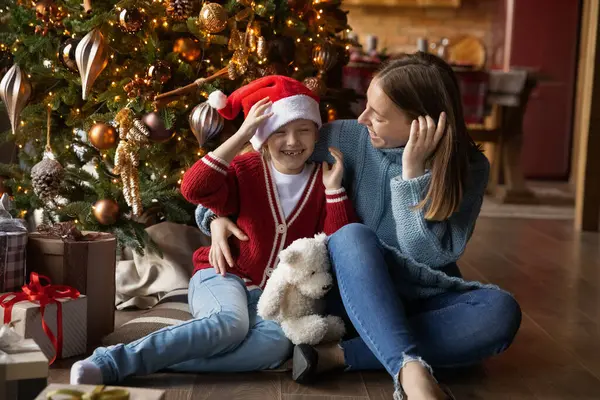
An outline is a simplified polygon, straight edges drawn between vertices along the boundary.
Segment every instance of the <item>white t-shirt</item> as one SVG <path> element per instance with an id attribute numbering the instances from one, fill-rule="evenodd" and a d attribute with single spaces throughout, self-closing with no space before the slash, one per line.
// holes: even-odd
<path id="1" fill-rule="evenodd" d="M 279 199 L 285 218 L 289 216 L 295 208 L 304 192 L 312 171 L 311 164 L 307 164 L 300 174 L 290 175 L 284 174 L 276 170 L 271 161 L 269 163 L 271 172 L 278 191 Z"/>

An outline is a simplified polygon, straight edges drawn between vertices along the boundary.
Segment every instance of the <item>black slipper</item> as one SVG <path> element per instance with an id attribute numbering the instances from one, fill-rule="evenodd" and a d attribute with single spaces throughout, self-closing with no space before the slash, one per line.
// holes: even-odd
<path id="1" fill-rule="evenodd" d="M 318 353 L 312 346 L 305 344 L 295 345 L 293 353 L 293 360 L 292 377 L 294 381 L 300 384 L 306 384 L 314 381 L 318 363 Z"/>

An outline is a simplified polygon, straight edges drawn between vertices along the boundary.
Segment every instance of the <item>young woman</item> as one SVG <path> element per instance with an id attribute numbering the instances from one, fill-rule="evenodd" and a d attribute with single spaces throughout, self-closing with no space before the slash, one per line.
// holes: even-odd
<path id="1" fill-rule="evenodd" d="M 317 97 L 298 81 L 283 76 L 270 76 L 255 81 L 237 90 L 227 98 L 212 94 L 209 100 L 225 118 L 234 119 L 243 107 L 246 118 L 241 128 L 218 148 L 195 163 L 184 176 L 180 191 L 186 199 L 194 204 L 202 203 L 218 214 L 227 215 L 234 213 L 248 236 L 246 241 L 234 243 L 235 250 L 234 265 L 226 271 L 212 266 L 208 247 L 198 249 L 194 255 L 195 270 L 189 285 L 189 308 L 195 319 L 154 332 L 132 343 L 97 349 L 89 359 L 74 364 L 71 371 L 71 383 L 105 384 L 122 381 L 126 376 L 147 374 L 163 369 L 194 372 L 245 371 L 275 368 L 290 357 L 292 346 L 277 323 L 264 320 L 257 315 L 257 302 L 268 279 L 275 266 L 279 251 L 298 239 L 324 232 L 328 234 L 355 220 L 354 210 L 342 186 L 343 161 L 337 149 L 330 149 L 337 162 L 333 167 L 307 162 L 313 151 L 321 122 Z M 249 140 L 256 151 L 237 156 Z"/>
<path id="2" fill-rule="evenodd" d="M 396 399 L 444 399 L 448 397 L 433 378 L 430 367 L 451 367 L 476 363 L 503 351 L 510 345 L 520 325 L 520 308 L 512 296 L 494 286 L 462 280 L 455 262 L 462 254 L 475 226 L 488 178 L 489 164 L 466 131 L 458 84 L 450 66 L 435 56 L 423 52 L 405 56 L 386 65 L 374 78 L 367 93 L 368 106 L 357 121 L 337 121 L 322 128 L 314 159 L 327 160 L 326 150 L 330 145 L 339 148 L 344 156 L 344 181 L 363 225 L 354 224 L 343 228 L 329 239 L 330 256 L 336 275 L 340 297 L 331 296 L 330 307 L 347 316 L 358 334 L 337 345 L 317 347 L 297 346 L 294 351 L 294 379 L 307 383 L 316 372 L 335 367 L 344 367 L 349 370 L 386 369 L 394 380 Z M 244 234 L 227 219 L 219 218 L 211 223 L 215 262 L 225 264 L 221 249 L 227 249 L 227 237 Z M 197 218 L 205 231 L 213 217 L 204 209 L 198 209 Z"/>

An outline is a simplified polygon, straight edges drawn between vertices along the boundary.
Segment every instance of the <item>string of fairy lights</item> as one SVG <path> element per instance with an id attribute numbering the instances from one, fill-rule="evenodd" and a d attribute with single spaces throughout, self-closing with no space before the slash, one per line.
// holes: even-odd
<path id="1" fill-rule="evenodd" d="M 169 32 L 178 22 L 163 11 L 170 0 L 148 0 L 147 5 L 139 8 L 123 7 L 127 2 L 116 3 L 102 24 L 95 28 L 105 36 L 108 55 L 97 93 L 104 88 L 112 92 L 110 98 L 104 98 L 95 109 L 81 103 L 73 107 L 66 113 L 55 113 L 60 118 L 79 122 L 79 126 L 72 127 L 73 140 L 64 146 L 65 151 L 71 151 L 85 143 L 80 136 L 84 126 L 91 122 L 96 125 L 95 115 L 108 106 L 110 111 L 128 107 L 152 90 L 143 85 L 149 86 L 148 70 L 156 66 L 154 62 L 148 62 L 145 68 L 140 67 L 139 57 L 134 55 L 146 50 L 149 45 L 156 45 L 155 37 L 163 32 Z M 270 65 L 270 60 L 260 47 L 260 41 L 266 30 L 270 31 L 267 37 L 275 37 L 284 33 L 287 27 L 287 33 L 304 24 L 305 33 L 295 35 L 294 42 L 298 45 L 314 46 L 332 38 L 331 30 L 326 27 L 325 10 L 318 5 L 329 4 L 331 0 L 307 0 L 309 9 L 314 13 L 314 24 L 307 24 L 302 12 L 291 10 L 292 15 L 282 21 L 281 25 L 276 26 L 274 14 L 266 17 L 271 24 L 254 25 L 253 15 L 264 15 L 265 6 L 255 1 L 237 0 L 244 10 L 233 16 L 227 16 L 228 21 L 239 19 L 246 31 L 240 32 L 245 48 L 230 48 L 234 31 L 229 23 L 231 38 L 224 37 L 220 31 L 207 29 L 207 23 L 199 18 L 191 18 L 186 22 L 194 21 L 195 32 L 187 32 L 188 36 L 174 43 L 173 53 L 179 52 L 180 57 L 170 61 L 176 65 L 189 64 L 197 75 L 201 71 L 215 71 L 234 63 L 237 68 L 237 78 L 244 77 L 248 68 L 249 60 L 260 68 Z M 35 4 L 38 21 L 30 21 L 27 25 L 45 35 L 49 26 L 66 38 L 80 41 L 87 32 L 77 33 L 72 31 L 71 19 L 78 18 L 81 22 L 89 19 L 91 14 L 69 10 L 60 5 L 54 9 L 49 5 L 55 0 L 42 0 Z M 47 108 L 56 110 L 61 103 L 59 91 L 51 89 L 44 94 L 43 103 Z M 17 37 L 12 44 L 0 43 L 0 52 L 10 52 L 14 57 L 26 49 L 21 39 Z M 93 166 L 96 170 L 113 156 L 111 148 L 97 148 L 99 157 L 93 159 Z M 173 134 L 169 139 L 184 145 L 197 143 L 187 130 Z M 191 107 L 195 96 L 184 96 L 175 103 L 183 112 Z M 346 28 L 334 40 L 347 51 L 351 48 L 349 42 L 344 43 L 345 34 L 351 31 Z M 313 54 L 307 62 L 322 66 L 331 62 L 321 60 L 322 56 Z M 297 60 L 292 60 L 284 67 L 297 73 L 306 66 L 296 64 Z M 133 99 L 127 85 L 119 87 L 126 78 L 132 79 L 131 90 L 143 93 Z M 206 55 L 213 44 L 231 54 L 231 58 L 222 53 Z M 45 65 L 52 73 L 57 73 L 60 66 L 51 60 Z M 17 145 L 21 150 L 29 138 L 16 136 Z M 205 98 L 209 97 L 206 88 L 200 87 L 198 94 Z M 64 70 L 68 70 L 61 58 L 66 56 L 59 51 L 55 55 L 63 65 Z M 201 158 L 206 152 L 201 147 L 194 153 Z M 19 126 L 24 129 L 29 122 L 19 118 Z M 113 184 L 118 185 L 120 180 L 114 176 L 109 178 Z M 62 68 L 57 84 L 64 80 Z M 11 10 L 7 7 L 0 10 L 0 15 Z M 26 194 L 27 190 L 20 186 L 16 189 Z M 154 167 L 145 161 L 144 166 L 150 169 Z M 217 4 L 203 1 L 202 6 Z M 160 54 L 172 49 L 159 49 Z M 168 174 L 160 174 L 164 179 L 168 178 Z M 183 167 L 177 174 L 184 175 Z M 27 78 L 32 79 L 31 73 L 26 73 Z M 44 8 L 39 8 L 39 3 L 44 3 Z M 142 101 L 152 101 L 150 96 Z M 176 184 L 182 184 L 179 177 Z M 44 17 L 40 22 L 40 12 Z M 97 100 L 93 97 L 88 102 Z"/>

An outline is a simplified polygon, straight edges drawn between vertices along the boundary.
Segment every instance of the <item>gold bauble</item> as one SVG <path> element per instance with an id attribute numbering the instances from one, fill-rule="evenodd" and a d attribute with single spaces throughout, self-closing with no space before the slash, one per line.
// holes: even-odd
<path id="1" fill-rule="evenodd" d="M 110 225 L 114 224 L 117 220 L 119 216 L 119 206 L 117 202 L 111 199 L 103 199 L 97 201 L 92 207 L 93 214 L 99 223 L 103 225 Z"/>
<path id="2" fill-rule="evenodd" d="M 325 83 L 322 78 L 316 77 L 308 77 L 303 80 L 303 84 L 314 93 L 318 96 L 320 97 L 324 96 L 327 90 L 327 87 Z"/>
<path id="3" fill-rule="evenodd" d="M 180 57 L 189 62 L 192 62 L 196 60 L 201 56 L 202 52 L 202 48 L 200 43 L 196 40 L 189 38 L 180 38 L 175 41 L 173 48 L 173 51 L 179 53 Z"/>
<path id="4" fill-rule="evenodd" d="M 200 20 L 202 23 L 202 28 L 210 33 L 218 33 L 224 30 L 227 25 L 227 21 L 228 17 L 227 12 L 220 4 L 214 3 L 206 3 L 202 8 L 200 12 Z"/>
<path id="5" fill-rule="evenodd" d="M 122 31 L 128 33 L 135 33 L 139 31 L 142 27 L 145 20 L 145 15 L 136 8 L 127 9 L 125 8 L 120 11 L 119 16 L 119 25 Z"/>
<path id="6" fill-rule="evenodd" d="M 118 135 L 116 129 L 110 125 L 103 123 L 95 123 L 92 127 L 88 133 L 87 137 L 89 142 L 95 147 L 99 150 L 106 150 L 114 147 L 117 145 Z"/>
<path id="7" fill-rule="evenodd" d="M 313 47 L 313 64 L 317 69 L 321 71 L 326 72 L 332 68 L 335 64 L 337 60 L 337 52 L 334 46 L 330 42 L 326 42 L 322 44 L 318 44 Z"/>

